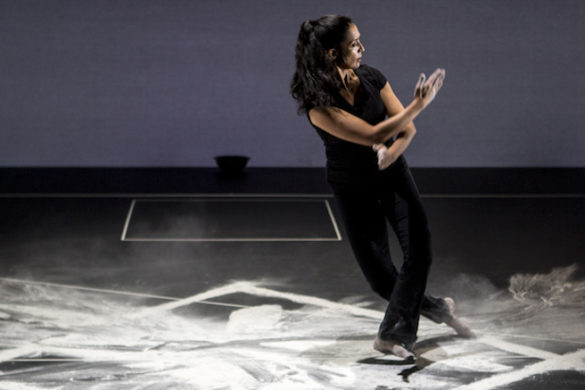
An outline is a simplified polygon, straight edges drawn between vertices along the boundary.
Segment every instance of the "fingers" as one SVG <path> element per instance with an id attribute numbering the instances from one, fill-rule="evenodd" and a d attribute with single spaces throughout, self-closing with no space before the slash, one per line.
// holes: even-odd
<path id="1" fill-rule="evenodd" d="M 376 150 L 377 156 L 377 161 L 378 169 L 381 170 L 385 169 L 395 160 L 392 156 L 387 153 L 388 149 L 384 144 L 374 144 L 372 147 L 375 152 Z"/>
<path id="2" fill-rule="evenodd" d="M 438 68 L 431 74 L 422 87 L 420 91 L 420 97 L 425 98 L 429 97 L 431 100 L 441 87 L 442 87 L 446 72 L 443 68 Z"/>
<path id="3" fill-rule="evenodd" d="M 379 161 L 384 158 L 385 154 L 388 149 L 387 148 L 384 144 L 375 144 L 372 146 L 373 150 L 377 153 L 377 156 Z"/>
<path id="4" fill-rule="evenodd" d="M 429 81 L 433 79 L 441 77 L 444 78 L 445 76 L 445 69 L 439 68 L 437 68 L 431 75 L 429 78 Z"/>
<path id="5" fill-rule="evenodd" d="M 435 72 L 437 73 L 436 77 L 434 81 L 433 86 L 440 88 L 442 85 L 445 78 L 446 73 L 444 69 L 437 69 Z"/>
<path id="6" fill-rule="evenodd" d="M 378 169 L 381 170 L 385 169 L 387 165 L 386 157 L 385 159 L 385 154 L 382 152 L 378 151 L 377 160 Z"/>
<path id="7" fill-rule="evenodd" d="M 390 157 L 385 155 L 386 154 L 381 155 L 378 152 L 378 163 L 377 161 L 378 168 L 379 170 L 383 170 L 389 167 L 393 161 Z"/>
<path id="8" fill-rule="evenodd" d="M 419 77 L 418 84 L 419 87 L 422 87 L 424 85 L 426 78 L 425 74 L 423 73 L 421 73 Z"/>
<path id="9" fill-rule="evenodd" d="M 444 79 L 445 75 L 445 70 L 440 68 L 439 68 L 435 70 L 428 79 L 427 82 L 427 84 L 432 83 L 436 80 L 441 79 L 441 80 Z"/>
<path id="10" fill-rule="evenodd" d="M 421 73 L 417 82 L 415 86 L 414 96 L 423 100 L 426 107 L 434 98 L 437 93 L 442 86 L 446 73 L 444 68 L 438 68 L 426 79 L 425 73 Z"/>
<path id="11" fill-rule="evenodd" d="M 444 69 L 438 68 L 433 73 L 429 78 L 427 83 L 430 84 L 430 88 L 436 89 L 437 90 L 442 86 L 444 78 L 446 73 Z"/>
<path id="12" fill-rule="evenodd" d="M 428 90 L 427 92 L 432 94 L 436 94 L 441 87 L 442 85 L 442 79 L 439 77 L 438 77 L 433 80 L 431 85 L 429 87 L 428 85 Z"/>
<path id="13" fill-rule="evenodd" d="M 415 97 L 422 97 L 422 91 L 425 81 L 426 77 L 424 73 L 421 73 L 415 87 L 415 94 L 414 92 Z"/>

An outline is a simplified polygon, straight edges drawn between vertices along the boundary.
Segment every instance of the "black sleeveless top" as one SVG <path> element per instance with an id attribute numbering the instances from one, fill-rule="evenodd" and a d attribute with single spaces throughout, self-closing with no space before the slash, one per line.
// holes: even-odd
<path id="1" fill-rule="evenodd" d="M 343 190 L 348 189 L 357 190 L 361 187 L 368 187 L 381 177 L 377 164 L 377 156 L 371 147 L 357 144 L 340 139 L 311 123 L 324 142 L 327 160 L 327 180 L 334 190 Z M 381 72 L 374 68 L 362 64 L 355 72 L 360 80 L 360 87 L 355 95 L 353 107 L 341 94 L 336 94 L 333 105 L 363 119 L 373 126 L 386 118 L 386 110 L 380 95 L 380 91 L 385 85 L 387 81 Z"/>

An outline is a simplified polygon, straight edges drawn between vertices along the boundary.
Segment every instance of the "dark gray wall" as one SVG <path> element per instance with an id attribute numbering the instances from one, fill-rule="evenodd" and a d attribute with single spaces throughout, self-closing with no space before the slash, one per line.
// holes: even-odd
<path id="1" fill-rule="evenodd" d="M 364 62 L 383 70 L 400 99 L 408 102 L 419 71 L 430 72 L 438 65 L 447 69 L 447 81 L 437 100 L 416 121 L 418 134 L 407 154 L 412 167 L 585 166 L 585 86 L 584 1 L 550 0 L 337 1 L 278 1 L 246 0 L 164 1 L 0 0 L 0 166 L 212 166 L 214 155 L 239 153 L 251 156 L 250 166 L 322 167 L 324 163 L 322 144 L 304 117 L 297 116 L 295 105 L 287 91 L 293 68 L 293 49 L 301 21 L 328 13 L 342 13 L 354 17 L 366 48 Z"/>

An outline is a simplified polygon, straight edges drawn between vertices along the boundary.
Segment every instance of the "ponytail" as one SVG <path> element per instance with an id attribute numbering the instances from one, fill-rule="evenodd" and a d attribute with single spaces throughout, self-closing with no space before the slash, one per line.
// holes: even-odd
<path id="1" fill-rule="evenodd" d="M 341 43 L 345 40 L 347 31 L 353 22 L 348 17 L 337 15 L 327 15 L 315 20 L 306 20 L 301 25 L 295 49 L 295 56 L 296 68 L 291 82 L 290 91 L 292 96 L 298 103 L 298 110 L 299 114 L 308 112 L 311 108 L 332 105 L 334 94 L 342 88 L 342 84 L 337 72 L 334 60 L 328 55 L 327 51 L 333 48 L 339 50 Z"/>

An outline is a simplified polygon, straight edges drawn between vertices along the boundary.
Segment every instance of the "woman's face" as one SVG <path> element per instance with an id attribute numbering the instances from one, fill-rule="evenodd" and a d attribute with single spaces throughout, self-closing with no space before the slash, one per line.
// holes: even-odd
<path id="1" fill-rule="evenodd" d="M 355 24 L 351 24 L 347 32 L 345 41 L 341 43 L 341 58 L 338 58 L 338 67 L 345 69 L 357 69 L 360 65 L 362 54 L 365 50 L 365 49 L 359 39 L 360 37 L 360 33 Z"/>

